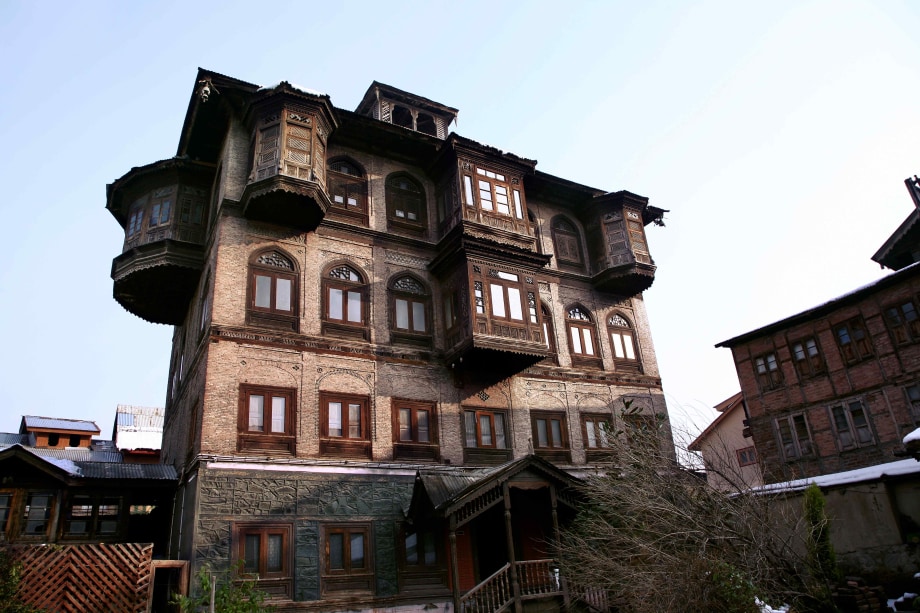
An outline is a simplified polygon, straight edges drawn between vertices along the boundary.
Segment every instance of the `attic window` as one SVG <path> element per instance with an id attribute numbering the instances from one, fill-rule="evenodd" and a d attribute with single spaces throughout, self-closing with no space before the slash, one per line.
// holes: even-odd
<path id="1" fill-rule="evenodd" d="M 407 108 L 402 106 L 396 105 L 393 109 L 391 117 L 392 117 L 392 123 L 409 129 L 413 129 L 413 120 L 411 111 Z"/>
<path id="2" fill-rule="evenodd" d="M 423 113 L 418 113 L 416 121 L 416 127 L 417 131 L 433 136 L 437 136 L 437 128 L 433 116 Z"/>

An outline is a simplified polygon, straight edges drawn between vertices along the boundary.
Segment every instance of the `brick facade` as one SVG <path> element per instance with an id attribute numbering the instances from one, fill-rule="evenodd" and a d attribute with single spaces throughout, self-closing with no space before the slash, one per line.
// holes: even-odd
<path id="1" fill-rule="evenodd" d="M 186 290 L 185 316 L 174 332 L 162 457 L 183 473 L 171 552 L 174 556 L 227 569 L 247 527 L 280 526 L 278 539 L 291 530 L 291 568 L 282 571 L 284 599 L 336 611 L 346 597 L 350 608 L 395 607 L 420 600 L 444 603 L 450 591 L 408 592 L 400 577 L 401 538 L 417 469 L 481 469 L 487 455 L 471 453 L 468 411 L 502 415 L 505 422 L 476 444 L 506 451 L 505 461 L 538 453 L 536 413 L 561 420 L 563 454 L 545 455 L 573 474 L 588 465 L 582 415 L 602 415 L 618 429 L 625 399 L 649 415 L 667 416 L 642 290 L 650 285 L 654 269 L 645 244 L 644 226 L 664 214 L 629 192 L 605 193 L 533 171 L 534 163 L 452 135 L 446 139 L 376 119 L 399 106 L 369 110 L 373 96 L 361 103 L 366 116 L 330 107 L 326 98 L 281 85 L 275 94 L 205 71 L 197 83 L 220 83 L 221 97 L 191 103 L 198 110 L 180 144 L 180 153 L 209 158 L 213 179 L 196 283 Z M 261 125 L 278 117 L 261 111 L 276 95 L 299 123 L 284 138 L 325 157 L 322 162 L 294 151 L 284 154 L 314 167 L 255 182 L 254 157 L 268 155 Z M 361 529 L 373 567 L 373 586 L 353 584 L 338 594 L 322 561 L 330 546 L 322 533 L 341 524 Z M 289 306 L 273 323 L 255 312 L 254 264 L 264 253 L 283 263 L 279 277 L 293 289 Z M 428 455 L 411 460 L 398 459 L 399 407 L 408 404 L 430 411 Z M 328 160 L 344 160 L 361 171 L 366 190 L 359 199 L 360 215 L 337 206 L 325 170 Z M 393 284 L 406 274 L 419 289 L 423 335 L 397 330 Z M 251 435 L 249 392 L 286 403 L 284 423 L 269 436 Z M 408 177 L 423 195 L 418 224 L 395 218 L 387 181 L 394 176 Z M 347 280 L 341 295 L 360 295 L 360 326 L 350 310 L 334 326 L 330 312 L 332 270 L 345 265 L 361 282 Z M 332 439 L 328 404 L 338 399 L 361 409 L 359 441 Z M 442 128 L 457 111 L 375 83 L 380 95 L 416 101 L 411 121 L 423 127 L 428 112 Z M 474 213 L 472 182 L 466 195 L 461 174 L 475 165 L 499 169 L 489 177 L 503 182 Z M 503 323 L 494 303 L 502 286 L 487 280 L 483 299 L 470 279 L 486 264 L 485 279 L 514 279 Z M 124 226 L 131 209 L 119 207 L 118 193 L 135 190 L 131 172 L 113 186 L 109 207 Z M 577 306 L 581 336 L 572 341 L 570 309 Z M 116 298 L 132 309 L 134 295 L 120 289 L 116 278 Z M 556 240 L 566 240 L 567 264 L 555 259 Z M 446 545 L 438 545 L 438 569 L 445 570 Z M 672 446 L 670 428 L 664 419 L 662 446 Z M 304 211 L 323 212 L 316 227 Z M 170 315 L 145 310 L 169 324 Z M 484 171 L 476 176 L 481 199 Z M 578 362 L 572 348 L 591 358 Z M 249 101 L 239 107 L 230 93 Z M 452 308 L 459 325 L 446 321 Z M 342 413 L 352 426 L 359 416 Z M 217 104 L 224 114 L 207 116 Z"/>

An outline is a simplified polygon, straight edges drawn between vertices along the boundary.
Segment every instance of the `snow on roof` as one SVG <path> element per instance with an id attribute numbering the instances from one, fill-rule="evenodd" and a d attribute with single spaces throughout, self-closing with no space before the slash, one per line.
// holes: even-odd
<path id="1" fill-rule="evenodd" d="M 912 441 L 920 441 L 920 428 L 914 430 L 908 434 L 903 438 L 903 442 L 906 446 L 906 444 Z"/>
<path id="2" fill-rule="evenodd" d="M 913 459 L 906 459 L 893 462 L 847 471 L 805 478 L 791 481 L 771 484 L 752 488 L 752 493 L 774 493 L 798 491 L 806 488 L 812 483 L 822 487 L 830 487 L 879 480 L 884 477 L 899 476 L 920 473 L 920 462 Z"/>
<path id="3" fill-rule="evenodd" d="M 160 450 L 162 443 L 162 430 L 156 431 L 122 431 L 117 433 L 116 440 L 116 445 L 119 450 L 136 450 L 143 449 Z"/>
<path id="4" fill-rule="evenodd" d="M 281 82 L 268 86 L 260 86 L 258 92 L 273 90 L 285 84 L 292 88 L 304 93 L 316 96 L 329 96 L 325 93 L 311 88 L 303 87 L 288 81 L 281 81 Z"/>

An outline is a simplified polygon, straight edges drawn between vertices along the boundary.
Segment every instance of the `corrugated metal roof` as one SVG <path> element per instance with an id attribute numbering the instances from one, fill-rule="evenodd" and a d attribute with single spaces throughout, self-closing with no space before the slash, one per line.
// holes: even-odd
<path id="1" fill-rule="evenodd" d="M 0 447 L 4 447 L 12 445 L 19 444 L 26 446 L 29 444 L 29 434 L 11 433 L 0 433 Z"/>
<path id="2" fill-rule="evenodd" d="M 78 448 L 56 449 L 29 447 L 30 451 L 35 454 L 44 457 L 72 460 L 76 462 L 119 462 L 123 461 L 123 457 L 120 452 L 111 450 L 100 450 L 88 448 Z"/>
<path id="3" fill-rule="evenodd" d="M 178 480 L 176 469 L 171 465 L 161 464 L 143 464 L 96 462 L 77 462 L 83 477 L 87 479 L 136 479 L 159 480 Z"/>
<path id="4" fill-rule="evenodd" d="M 23 416 L 22 421 L 23 425 L 27 430 L 36 429 L 44 429 L 86 432 L 98 435 L 101 431 L 94 421 L 79 420 L 33 416 Z"/>
<path id="5" fill-rule="evenodd" d="M 155 407 L 144 407 L 128 405 L 118 405 L 116 412 L 116 431 L 145 429 L 162 431 L 164 423 L 165 411 L 163 408 Z"/>

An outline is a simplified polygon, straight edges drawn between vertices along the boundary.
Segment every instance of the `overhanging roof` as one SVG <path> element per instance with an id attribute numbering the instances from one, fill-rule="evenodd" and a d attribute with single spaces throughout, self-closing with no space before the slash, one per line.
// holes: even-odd
<path id="1" fill-rule="evenodd" d="M 108 462 L 76 461 L 64 458 L 41 455 L 32 449 L 16 444 L 0 451 L 0 464 L 13 458 L 17 458 L 57 479 L 67 482 L 84 482 L 88 480 L 121 480 L 167 482 L 174 482 L 179 479 L 173 465 L 159 464 L 135 464 L 119 462 Z"/>

